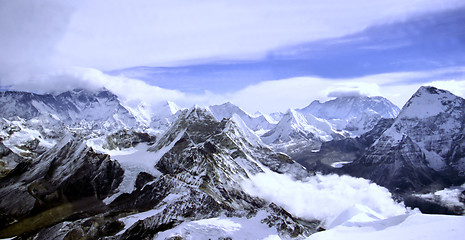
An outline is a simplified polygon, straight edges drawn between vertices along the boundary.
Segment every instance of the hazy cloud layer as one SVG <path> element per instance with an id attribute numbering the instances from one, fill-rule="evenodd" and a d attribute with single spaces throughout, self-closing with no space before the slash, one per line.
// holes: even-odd
<path id="1" fill-rule="evenodd" d="M 408 72 L 381 74 L 349 79 L 330 79 L 311 77 L 306 77 L 267 81 L 252 85 L 237 91 L 222 94 L 206 91 L 199 93 L 190 93 L 172 89 L 167 89 L 151 85 L 141 80 L 125 77 L 108 75 L 96 69 L 82 68 L 67 68 L 67 69 L 41 75 L 19 82 L 12 81 L 6 82 L 13 89 L 40 92 L 59 92 L 79 88 L 97 89 L 104 87 L 121 97 L 124 102 L 134 107 L 141 102 L 149 104 L 155 104 L 165 101 L 172 101 L 184 108 L 197 104 L 203 106 L 223 103 L 229 101 L 241 107 L 250 113 L 258 111 L 269 113 L 279 111 L 284 112 L 290 108 L 303 108 L 315 100 L 325 101 L 337 96 L 348 95 L 381 96 L 385 97 L 400 107 L 410 98 L 421 85 L 429 85 L 448 90 L 461 97 L 465 97 L 465 68 L 455 68 L 421 72 Z M 457 77 L 449 77 L 448 73 L 463 73 Z"/>

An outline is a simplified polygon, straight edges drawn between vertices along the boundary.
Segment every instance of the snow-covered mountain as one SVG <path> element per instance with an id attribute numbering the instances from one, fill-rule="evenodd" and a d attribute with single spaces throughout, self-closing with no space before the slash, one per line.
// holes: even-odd
<path id="1" fill-rule="evenodd" d="M 318 101 L 314 101 L 308 106 L 302 109 L 290 110 L 285 114 L 281 118 L 277 125 L 272 129 L 261 136 L 262 140 L 277 150 L 285 152 L 294 158 L 306 161 L 308 153 L 314 152 L 319 150 L 322 143 L 334 140 L 339 140 L 351 137 L 357 137 L 371 130 L 382 119 L 396 117 L 399 111 L 399 108 L 386 99 L 381 97 L 373 97 L 356 96 L 352 97 L 342 97 L 322 103 Z"/>
<path id="2" fill-rule="evenodd" d="M 57 95 L 43 94 L 43 95 L 25 92 L 16 92 L 12 91 L 0 92 L 0 107 L 1 117 L 11 120 L 17 117 L 19 117 L 27 121 L 35 118 L 41 120 L 44 118 L 52 122 L 62 123 L 72 126 L 85 126 L 89 128 L 112 128 L 131 127 L 135 126 L 137 122 L 132 114 L 124 107 L 120 103 L 117 96 L 106 90 L 94 91 L 80 89 L 78 90 L 68 91 Z"/>
<path id="3" fill-rule="evenodd" d="M 334 130 L 329 123 L 325 120 L 317 118 L 309 114 L 305 116 L 294 110 L 290 109 L 282 118 L 274 128 L 260 137 L 266 143 L 280 150 L 283 150 L 289 152 L 295 151 L 295 148 L 312 144 L 317 149 L 322 142 L 330 141 L 335 138 L 342 138 L 342 135 Z"/>
<path id="4" fill-rule="evenodd" d="M 465 180 L 465 133 L 463 128 L 465 124 L 465 100 L 449 92 L 432 87 L 421 87 L 405 105 L 391 127 L 386 130 L 367 151 L 364 156 L 343 168 L 352 174 L 370 179 L 393 190 L 403 191 L 428 189 L 437 190 L 455 184 L 462 184 Z"/>
<path id="5" fill-rule="evenodd" d="M 341 153 L 349 153 L 352 163 L 336 170 L 369 178 L 397 192 L 401 189 L 436 189 L 453 184 L 462 184 L 464 179 L 464 100 L 445 91 L 427 87 L 420 89 L 410 100 L 396 119 L 377 119 L 396 112 L 379 112 L 376 104 L 357 105 L 355 100 L 330 103 L 334 111 L 342 110 L 342 103 L 355 106 L 351 111 L 332 115 L 321 108 L 313 113 L 308 112 L 319 104 L 313 103 L 305 110 L 290 110 L 285 114 L 275 114 L 275 120 L 264 114 L 251 115 L 230 103 L 204 108 L 181 109 L 169 102 L 156 105 L 145 103 L 128 107 L 108 91 L 75 90 L 56 95 L 43 95 L 20 92 L 5 92 L 1 94 L 0 120 L 0 238 L 46 239 L 217 239 L 317 239 L 339 235 L 345 232 L 378 234 L 389 233 L 388 229 L 405 229 L 412 225 L 421 226 L 422 219 L 433 219 L 425 215 L 407 211 L 403 205 L 394 201 L 389 191 L 364 179 L 310 172 L 288 155 L 276 151 L 290 146 L 319 160 L 331 159 L 328 168 Z M 440 232 L 447 230 L 456 231 L 465 218 L 440 217 L 451 226 L 430 227 Z M 454 192 L 454 211 L 444 212 L 458 214 L 463 204 L 456 204 L 463 194 L 452 188 L 440 192 L 449 196 Z M 355 138 L 348 136 L 368 129 L 372 121 L 377 121 L 375 127 Z M 419 198 L 428 200 L 429 194 L 422 194 Z M 351 124 L 360 128 L 352 131 Z M 259 138 L 264 129 L 270 130 Z M 360 106 L 366 110 L 355 111 Z"/>
<path id="6" fill-rule="evenodd" d="M 230 118 L 235 114 L 239 116 L 242 119 L 249 129 L 260 134 L 266 131 L 272 129 L 276 125 L 276 121 L 271 117 L 267 115 L 259 113 L 254 116 L 249 114 L 237 106 L 229 102 L 219 105 L 215 105 L 208 107 L 217 120 L 219 121 Z"/>
<path id="7" fill-rule="evenodd" d="M 4 145 L 10 149 L 16 154 L 28 158 L 34 158 L 54 146 L 61 137 L 70 132 L 76 133 L 87 139 L 94 139 L 103 143 L 105 147 L 110 148 L 130 147 L 142 141 L 153 142 L 156 136 L 160 134 L 169 127 L 176 117 L 176 113 L 179 109 L 174 103 L 168 102 L 151 105 L 140 103 L 136 109 L 124 106 L 117 96 L 105 89 L 95 90 L 76 89 L 58 94 L 40 94 L 12 91 L 0 92 L 0 137 Z"/>
<path id="8" fill-rule="evenodd" d="M 158 103 L 154 104 L 150 104 L 145 102 L 138 102 L 137 106 L 131 107 L 127 106 L 130 104 L 124 104 L 125 106 L 131 113 L 139 123 L 145 126 L 149 127 L 153 129 L 162 131 L 167 129 L 171 123 L 176 119 L 176 113 L 181 109 L 174 102 L 168 101 Z"/>
<path id="9" fill-rule="evenodd" d="M 306 107 L 298 110 L 297 111 L 305 116 L 310 115 L 329 121 L 334 128 L 340 131 L 347 131 L 352 136 L 358 136 L 372 129 L 381 118 L 394 118 L 399 114 L 400 110 L 399 108 L 388 100 L 382 97 L 351 96 L 349 97 L 341 97 L 325 102 L 314 101 Z"/>

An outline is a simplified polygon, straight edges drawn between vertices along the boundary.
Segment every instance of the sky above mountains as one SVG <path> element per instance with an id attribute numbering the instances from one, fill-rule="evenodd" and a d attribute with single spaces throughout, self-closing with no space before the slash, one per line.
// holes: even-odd
<path id="1" fill-rule="evenodd" d="M 266 112 L 284 111 L 288 108 L 303 107 L 315 99 L 326 100 L 331 97 L 353 95 L 382 95 L 401 107 L 420 85 L 433 85 L 450 90 L 462 97 L 465 93 L 465 2 L 456 0 L 419 0 L 415 1 L 393 0 L 371 1 L 367 0 L 293 1 L 274 0 L 264 1 L 136 1 L 119 0 L 115 1 L 69 1 L 47 0 L 42 1 L 0 0 L 0 84 L 1 88 L 42 92 L 47 91 L 61 91 L 79 87 L 95 88 L 104 86 L 130 102 L 171 100 L 182 106 L 195 104 L 206 105 L 230 101 L 252 112 L 259 110 Z"/>

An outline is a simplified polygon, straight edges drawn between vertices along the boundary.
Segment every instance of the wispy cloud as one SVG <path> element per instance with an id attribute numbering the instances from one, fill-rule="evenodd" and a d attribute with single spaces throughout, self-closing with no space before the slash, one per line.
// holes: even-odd
<path id="1" fill-rule="evenodd" d="M 91 67 L 104 70 L 143 65 L 164 65 L 205 58 L 236 59 L 254 59 L 264 57 L 267 52 L 278 47 L 344 35 L 361 30 L 374 24 L 397 21 L 416 14 L 445 10 L 464 5 L 463 1 L 453 0 L 444 0 L 439 4 L 433 0 L 406 1 L 402 0 L 387 0 L 379 1 L 359 0 L 353 1 L 333 0 L 321 2 L 299 0 L 292 3 L 283 0 L 235 1 L 216 1 L 211 0 L 196 2 L 186 0 L 172 1 L 154 1 L 150 0 L 132 1 L 123 0 L 109 1 L 105 0 L 97 1 L 86 0 L 78 1 L 45 0 L 40 2 L 20 0 L 2 2 L 0 6 L 0 51 L 2 55 L 0 59 L 2 73 L 15 66 L 28 67 L 35 65 L 54 64 L 64 66 L 74 66 Z"/>
<path id="2" fill-rule="evenodd" d="M 459 96 L 465 97 L 465 68 L 449 68 L 430 71 L 390 73 L 366 76 L 358 78 L 342 79 L 335 79 L 311 77 L 304 77 L 266 81 L 251 85 L 239 90 L 225 93 L 206 91 L 194 93 L 158 87 L 137 79 L 119 76 L 112 76 L 95 69 L 85 68 L 66 68 L 66 69 L 28 79 L 1 82 L 4 86 L 8 86 L 12 89 L 42 92 L 59 92 L 83 87 L 94 89 L 105 87 L 116 94 L 133 107 L 141 102 L 155 104 L 165 101 L 172 101 L 183 107 L 189 107 L 195 104 L 206 106 L 230 101 L 251 113 L 258 111 L 269 113 L 279 111 L 284 112 L 290 108 L 303 108 L 314 100 L 320 100 L 325 101 L 335 97 L 351 95 L 380 96 L 385 97 L 401 108 L 404 104 L 421 85 L 430 85 L 448 90 Z"/>

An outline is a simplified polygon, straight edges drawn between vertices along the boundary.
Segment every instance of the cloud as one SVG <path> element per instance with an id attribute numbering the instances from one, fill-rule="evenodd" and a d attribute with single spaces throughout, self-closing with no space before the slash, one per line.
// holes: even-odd
<path id="1" fill-rule="evenodd" d="M 136 110 L 140 103 L 149 108 L 159 106 L 159 104 L 168 101 L 172 101 L 182 107 L 190 107 L 196 104 L 203 106 L 226 102 L 225 96 L 206 91 L 200 94 L 187 93 L 177 90 L 167 89 L 151 85 L 141 80 L 120 76 L 113 76 L 106 74 L 99 70 L 90 68 L 68 67 L 45 74 L 36 75 L 32 78 L 10 80 L 3 82 L 8 89 L 41 93 L 60 93 L 69 90 L 83 88 L 91 90 L 96 90 L 105 88 L 117 95 L 125 105 Z"/>
<path id="2" fill-rule="evenodd" d="M 286 0 L 230 1 L 209 0 L 198 2 L 183 0 L 176 1 L 154 0 L 131 1 L 127 0 L 92 0 L 72 1 L 52 0 L 37 1 L 16 0 L 2 2 L 0 9 L 0 52 L 1 74 L 6 75 L 11 66 L 16 67 L 37 69 L 49 65 L 91 67 L 104 70 L 141 65 L 165 65 L 200 59 L 216 58 L 225 59 L 253 59 L 265 57 L 267 52 L 278 47 L 344 35 L 361 30 L 371 25 L 391 21 L 398 21 L 413 15 L 449 9 L 464 5 L 463 1 L 453 0 L 445 0 L 439 4 L 433 0 L 408 1 L 400 0 L 386 0 L 380 1 L 358 0 L 353 1 L 333 0 L 318 3 L 313 1 L 297 0 L 290 4 Z"/>
<path id="3" fill-rule="evenodd" d="M 3 78 L 14 78 L 16 79 L 29 77 L 29 72 L 43 71 L 51 66 L 51 58 L 55 51 L 56 46 L 60 42 L 63 35 L 68 30 L 68 24 L 71 18 L 73 7 L 65 1 L 48 0 L 40 1 L 15 0 L 13 1 L 2 1 L 0 5 L 0 80 Z"/>
<path id="4" fill-rule="evenodd" d="M 404 72 L 373 75 L 358 78 L 342 79 L 334 79 L 311 77 L 303 77 L 261 82 L 230 93 L 224 94 L 208 91 L 196 93 L 189 93 L 174 89 L 167 89 L 151 85 L 141 80 L 122 76 L 111 76 L 95 69 L 74 67 L 55 71 L 50 73 L 20 80 L 16 79 L 9 79 L 2 81 L 2 86 L 11 89 L 38 92 L 60 92 L 77 88 L 83 88 L 96 89 L 105 87 L 116 94 L 130 107 L 135 107 L 141 102 L 153 105 L 165 101 L 172 101 L 182 107 L 190 107 L 195 104 L 202 106 L 206 106 L 223 103 L 229 101 L 239 106 L 251 114 L 257 111 L 268 113 L 280 111 L 284 112 L 290 108 L 303 108 L 315 100 L 326 101 L 334 97 L 359 95 L 368 96 L 382 96 L 388 99 L 401 108 L 420 86 L 429 85 L 448 90 L 461 97 L 465 97 L 465 68 L 451 68 L 420 72 Z"/>
<path id="5" fill-rule="evenodd" d="M 365 96 L 359 92 L 361 91 L 353 90 L 351 91 L 333 91 L 329 93 L 328 92 L 328 97 L 332 98 L 347 97 L 354 97 Z"/>
<path id="6" fill-rule="evenodd" d="M 384 217 L 389 217 L 405 213 L 405 209 L 403 205 L 397 203 L 393 200 L 390 192 L 386 189 L 364 179 L 346 176 L 330 175 L 322 175 L 318 174 L 303 181 L 298 181 L 292 180 L 289 176 L 272 172 L 260 173 L 243 182 L 242 187 L 248 193 L 254 196 L 261 197 L 282 207 L 291 213 L 306 219 L 318 219 L 328 223 L 345 210 L 356 205 L 362 205 L 367 207 Z"/>
<path id="7" fill-rule="evenodd" d="M 339 80 L 311 77 L 301 77 L 271 81 L 266 81 L 253 85 L 247 87 L 230 95 L 231 102 L 241 106 L 246 110 L 250 112 L 254 112 L 259 110 L 266 113 L 277 111 L 285 112 L 288 108 L 302 108 L 308 105 L 314 100 L 328 100 L 334 96 L 329 96 L 336 93 L 355 94 L 371 96 L 377 96 L 382 95 L 379 86 L 380 82 L 372 81 L 361 81 L 357 79 L 346 80 L 348 79 Z"/>
<path id="8" fill-rule="evenodd" d="M 454 68 L 456 67 L 428 71 L 410 72 L 402 72 L 378 74 L 355 78 L 333 79 L 329 78 L 307 77 L 292 78 L 270 81 L 264 81 L 258 84 L 251 85 L 243 89 L 227 95 L 227 98 L 232 102 L 242 107 L 249 112 L 261 111 L 265 113 L 269 113 L 277 111 L 285 112 L 288 108 L 301 108 L 306 106 L 314 100 L 326 101 L 332 98 L 347 95 L 382 96 L 388 99 L 401 108 L 406 102 L 416 91 L 420 86 L 427 85 L 436 86 L 448 90 L 461 97 L 465 97 L 465 68 Z"/>

